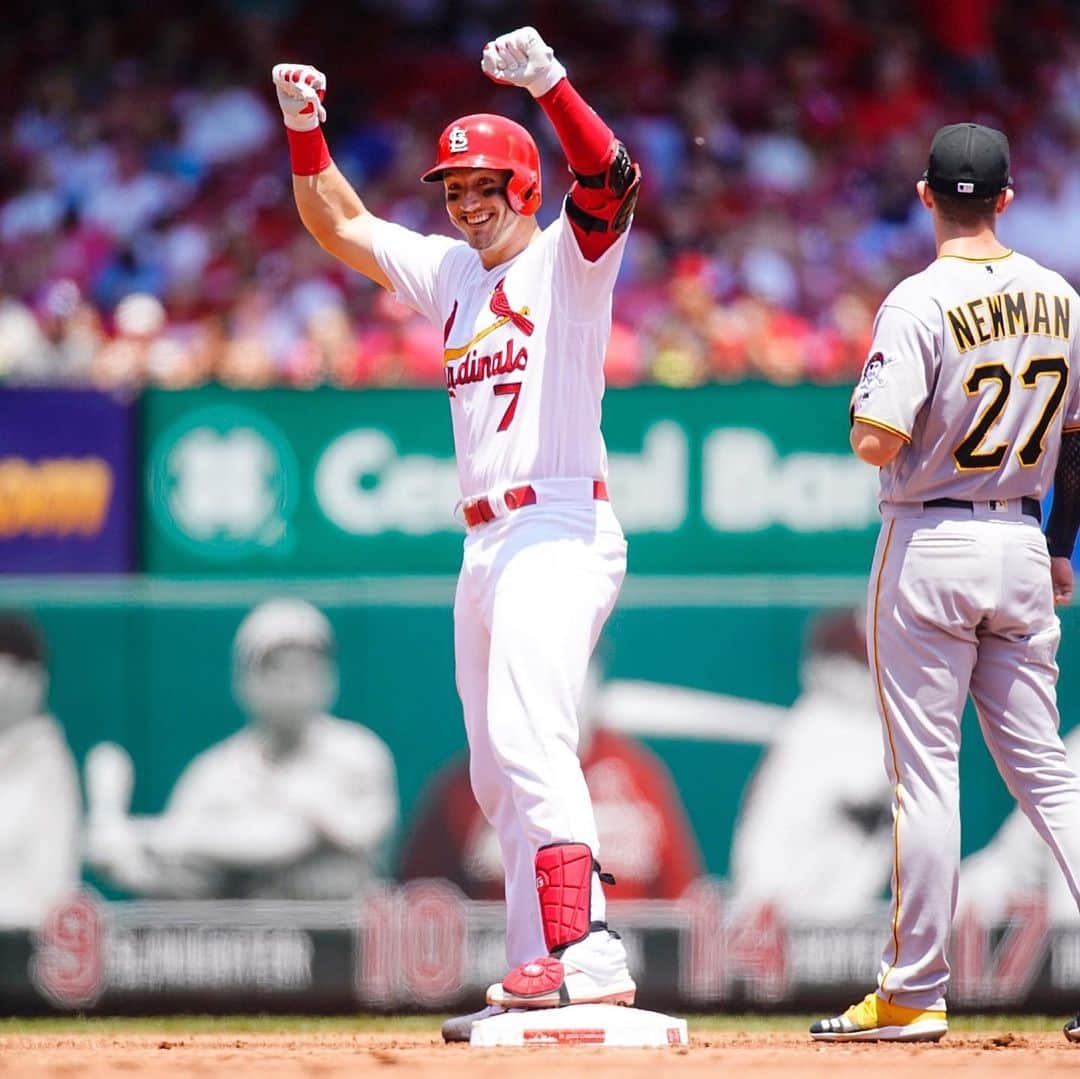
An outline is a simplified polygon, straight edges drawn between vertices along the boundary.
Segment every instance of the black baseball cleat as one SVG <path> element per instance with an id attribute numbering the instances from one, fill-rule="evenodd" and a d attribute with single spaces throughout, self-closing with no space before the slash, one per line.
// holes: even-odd
<path id="1" fill-rule="evenodd" d="M 506 1009 L 496 1006 L 488 1005 L 478 1011 L 465 1015 L 448 1018 L 443 1024 L 441 1032 L 445 1042 L 466 1042 L 470 1041 L 473 1024 L 488 1018 L 505 1013 Z"/>
<path id="2" fill-rule="evenodd" d="M 1063 1029 L 1064 1035 L 1069 1041 L 1076 1042 L 1080 1042 L 1080 1011 L 1079 1013 L 1066 1023 Z"/>

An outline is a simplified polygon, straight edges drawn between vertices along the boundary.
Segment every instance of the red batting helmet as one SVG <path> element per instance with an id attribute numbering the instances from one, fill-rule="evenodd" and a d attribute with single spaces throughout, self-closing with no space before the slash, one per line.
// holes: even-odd
<path id="1" fill-rule="evenodd" d="M 515 213 L 533 215 L 541 204 L 541 179 L 538 149 L 532 137 L 525 128 L 513 121 L 495 114 L 474 114 L 457 119 L 445 128 L 438 141 L 436 164 L 420 178 L 426 182 L 440 182 L 446 169 L 470 167 L 509 170 L 512 174 L 507 186 L 507 201 Z"/>

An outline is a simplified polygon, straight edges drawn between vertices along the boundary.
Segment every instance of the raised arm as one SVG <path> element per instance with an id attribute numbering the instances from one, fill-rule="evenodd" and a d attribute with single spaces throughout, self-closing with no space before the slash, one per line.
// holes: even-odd
<path id="1" fill-rule="evenodd" d="M 599 258 L 629 226 L 640 188 L 640 168 L 632 162 L 625 146 L 570 84 L 564 67 L 554 56 L 553 51 L 534 28 L 527 26 L 500 36 L 484 47 L 481 70 L 496 83 L 526 88 L 544 111 L 553 126 L 575 179 L 567 196 L 566 210 L 583 255 L 592 262 Z"/>
<path id="2" fill-rule="evenodd" d="M 293 177 L 293 191 L 301 221 L 321 247 L 344 263 L 385 288 L 392 289 L 391 283 L 374 256 L 373 235 L 378 218 L 367 210 L 356 191 L 333 163 L 321 126 L 327 114 L 322 103 L 326 88 L 326 75 L 309 65 L 281 62 L 273 68 L 272 76 L 288 137 Z"/>

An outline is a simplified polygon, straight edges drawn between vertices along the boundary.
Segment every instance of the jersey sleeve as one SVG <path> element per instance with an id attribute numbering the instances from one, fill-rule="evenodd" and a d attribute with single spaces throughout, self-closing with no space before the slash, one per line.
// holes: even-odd
<path id="1" fill-rule="evenodd" d="M 629 233 L 628 227 L 609 248 L 592 262 L 582 251 L 564 206 L 558 219 L 551 227 L 558 230 L 555 246 L 555 262 L 557 298 L 564 304 L 568 322 L 585 322 L 591 320 L 608 309 Z"/>
<path id="2" fill-rule="evenodd" d="M 923 320 L 903 308 L 886 304 L 879 311 L 875 321 L 869 356 L 852 396 L 852 418 L 885 429 L 910 440 L 916 416 L 929 395 L 933 380 L 935 345 L 933 332 Z"/>
<path id="3" fill-rule="evenodd" d="M 1068 384 L 1062 427 L 1064 432 L 1080 432 L 1080 332 L 1075 332 L 1070 345 Z M 1076 308 L 1080 308 L 1079 301 Z"/>
<path id="4" fill-rule="evenodd" d="M 390 279 L 398 299 L 436 325 L 442 326 L 441 306 L 439 300 L 441 268 L 458 242 L 448 237 L 422 234 L 382 219 L 376 226 L 373 239 L 374 255 L 380 266 Z"/>

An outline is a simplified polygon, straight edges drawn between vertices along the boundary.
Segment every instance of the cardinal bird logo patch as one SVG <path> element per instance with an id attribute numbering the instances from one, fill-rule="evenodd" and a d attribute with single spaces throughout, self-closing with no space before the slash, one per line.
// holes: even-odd
<path id="1" fill-rule="evenodd" d="M 507 319 L 519 330 L 527 336 L 532 335 L 534 328 L 534 323 L 526 317 L 529 311 L 528 306 L 522 307 L 520 311 L 516 311 L 512 308 L 504 290 L 505 278 L 501 278 L 493 290 L 489 305 L 491 311 L 501 319 Z"/>
<path id="2" fill-rule="evenodd" d="M 526 336 L 531 336 L 535 328 L 534 322 L 527 317 L 530 310 L 528 304 L 518 309 L 512 308 L 504 290 L 504 277 L 494 287 L 489 302 L 489 309 L 495 317 L 494 321 L 480 330 L 463 346 L 452 348 L 446 346 L 452 324 L 450 320 L 444 328 L 444 366 L 468 355 L 481 340 L 498 330 L 509 324 Z M 451 316 L 456 314 L 456 309 Z"/>

